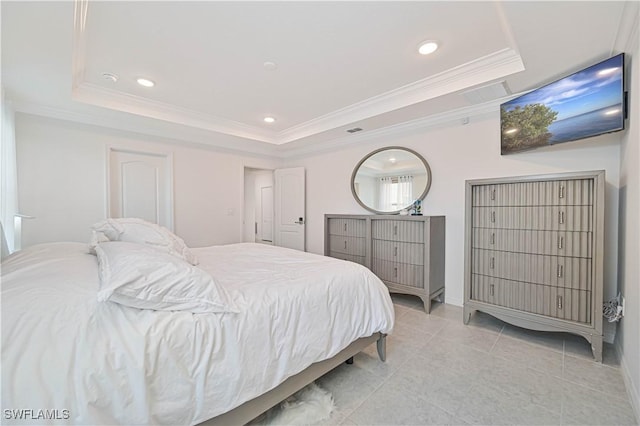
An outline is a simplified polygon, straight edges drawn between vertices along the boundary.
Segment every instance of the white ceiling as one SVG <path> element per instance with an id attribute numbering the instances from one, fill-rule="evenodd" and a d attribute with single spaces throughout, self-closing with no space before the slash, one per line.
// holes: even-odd
<path id="1" fill-rule="evenodd" d="M 91 1 L 59 2 L 2 2 L 2 85 L 17 110 L 202 143 L 262 153 L 308 146 L 317 146 L 357 135 L 346 133 L 346 129 L 362 127 L 361 135 L 409 122 L 459 111 L 472 116 L 474 110 L 496 106 L 509 94 L 530 90 L 620 52 L 632 33 L 638 2 L 537 2 L 373 1 L 337 2 Z M 417 54 L 417 45 L 428 38 L 439 41 L 441 48 L 429 57 Z M 136 85 L 136 77 L 147 77 L 157 83 L 152 89 Z M 120 76 L 116 83 L 103 78 L 105 72 Z M 262 120 L 268 114 L 278 119 L 271 125 Z M 278 68 L 269 71 L 263 63 L 274 62 Z"/>

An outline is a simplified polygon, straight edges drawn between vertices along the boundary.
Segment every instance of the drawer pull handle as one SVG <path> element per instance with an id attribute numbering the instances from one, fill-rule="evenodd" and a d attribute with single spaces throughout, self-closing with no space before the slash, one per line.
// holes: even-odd
<path id="1" fill-rule="evenodd" d="M 560 211 L 559 214 L 559 222 L 560 224 L 564 224 L 565 222 L 565 218 L 564 211 Z"/>
<path id="2" fill-rule="evenodd" d="M 347 249 L 347 242 L 345 239 L 344 244 L 344 249 Z"/>
<path id="3" fill-rule="evenodd" d="M 557 307 L 560 311 L 563 307 L 563 305 L 562 296 L 558 295 L 557 298 Z"/>
<path id="4" fill-rule="evenodd" d="M 490 269 L 494 269 L 495 267 L 495 259 L 493 256 L 490 261 Z"/>
<path id="5" fill-rule="evenodd" d="M 557 276 L 558 278 L 562 278 L 563 276 L 563 265 L 558 264 L 557 271 Z"/>
<path id="6" fill-rule="evenodd" d="M 495 211 L 492 211 L 491 216 L 491 222 L 494 223 L 495 223 L 495 219 L 496 215 L 495 216 Z"/>
<path id="7" fill-rule="evenodd" d="M 346 233 L 347 229 L 347 225 L 345 222 L 344 226 L 344 230 Z"/>
<path id="8" fill-rule="evenodd" d="M 397 278 L 398 276 L 398 268 L 396 267 L 394 267 L 394 277 Z"/>
<path id="9" fill-rule="evenodd" d="M 560 236 L 558 236 L 558 249 L 563 249 L 564 237 Z"/>
<path id="10" fill-rule="evenodd" d="M 559 194 L 559 198 L 564 198 L 565 196 L 565 189 L 564 185 L 561 185 L 560 187 Z"/>
<path id="11" fill-rule="evenodd" d="M 398 232 L 398 226 L 396 225 L 394 225 L 394 229 L 393 234 L 395 236 L 397 236 Z"/>
<path id="12" fill-rule="evenodd" d="M 496 190 L 494 189 L 496 188 L 492 189 L 491 194 L 491 200 L 495 200 Z"/>
<path id="13" fill-rule="evenodd" d="M 492 233 L 491 235 L 490 244 L 495 244 L 495 233 Z"/>
<path id="14" fill-rule="evenodd" d="M 494 286 L 495 288 L 494 284 L 491 284 L 490 287 L 490 295 L 493 296 L 494 296 Z"/>
<path id="15" fill-rule="evenodd" d="M 398 252 L 398 247 L 394 247 L 394 256 L 396 256 L 397 258 Z"/>

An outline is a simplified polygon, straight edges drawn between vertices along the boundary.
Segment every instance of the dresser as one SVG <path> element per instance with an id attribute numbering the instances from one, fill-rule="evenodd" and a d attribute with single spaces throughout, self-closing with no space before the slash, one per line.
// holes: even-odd
<path id="1" fill-rule="evenodd" d="M 444 300 L 445 224 L 444 216 L 359 215 L 340 215 L 326 214 L 325 219 L 325 255 L 361 264 L 368 268 L 384 282 L 391 292 L 415 295 L 422 299 L 426 312 L 430 313 L 431 301 L 435 299 Z"/>
<path id="2" fill-rule="evenodd" d="M 468 323 L 473 310 L 482 311 L 520 327 L 537 330 L 569 332 L 583 336 L 591 343 L 594 359 L 602 361 L 603 244 L 605 171 L 595 171 L 466 181 L 465 286 L 464 322 Z"/>

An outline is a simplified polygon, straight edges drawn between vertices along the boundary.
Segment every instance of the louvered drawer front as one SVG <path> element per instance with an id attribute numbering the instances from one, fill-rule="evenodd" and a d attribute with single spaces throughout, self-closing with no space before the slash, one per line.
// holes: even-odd
<path id="1" fill-rule="evenodd" d="M 592 231 L 592 208 L 588 206 L 551 206 L 549 207 L 475 207 L 473 213 L 473 227 L 512 229 L 557 231 Z"/>
<path id="2" fill-rule="evenodd" d="M 564 205 L 593 205 L 593 179 L 577 179 L 573 180 L 534 182 L 528 182 L 481 185 L 473 187 L 472 200 L 473 206 L 541 206 Z"/>
<path id="3" fill-rule="evenodd" d="M 479 301 L 524 311 L 584 323 L 591 323 L 591 291 L 555 287 L 531 283 L 507 280 L 489 277 L 483 275 L 473 274 L 472 281 L 471 298 Z"/>
<path id="4" fill-rule="evenodd" d="M 337 218 L 329 219 L 329 234 L 334 235 L 349 236 L 356 237 L 360 237 L 364 238 L 366 233 L 366 220 L 361 219 Z"/>
<path id="5" fill-rule="evenodd" d="M 384 281 L 388 281 L 408 286 L 419 288 L 424 288 L 424 267 L 419 265 L 414 265 L 388 261 L 376 258 L 372 258 L 372 271 Z"/>
<path id="6" fill-rule="evenodd" d="M 372 255 L 376 258 L 389 261 L 419 265 L 423 265 L 424 261 L 424 244 L 418 243 L 410 243 L 380 240 L 374 239 Z"/>
<path id="7" fill-rule="evenodd" d="M 330 251 L 329 256 L 335 258 L 349 261 L 357 263 L 363 265 L 365 265 L 365 256 L 361 256 L 351 255 L 343 253 L 337 252 L 331 252 Z"/>
<path id="8" fill-rule="evenodd" d="M 424 222 L 412 221 L 377 220 L 372 220 L 372 238 L 376 239 L 409 242 L 424 242 Z"/>
<path id="9" fill-rule="evenodd" d="M 584 290 L 591 290 L 592 276 L 591 259 L 585 258 L 551 256 L 541 255 L 534 255 L 477 249 L 473 249 L 472 258 L 472 272 L 478 274 L 505 279 Z"/>
<path id="10" fill-rule="evenodd" d="M 474 228 L 472 238 L 473 248 L 479 248 L 523 253 L 552 255 L 557 256 L 592 257 L 592 232 L 554 231 L 517 230 L 501 229 Z"/>
<path id="11" fill-rule="evenodd" d="M 342 253 L 352 255 L 365 256 L 365 252 L 366 240 L 365 238 L 330 235 L 329 240 L 329 252 L 335 252 Z"/>

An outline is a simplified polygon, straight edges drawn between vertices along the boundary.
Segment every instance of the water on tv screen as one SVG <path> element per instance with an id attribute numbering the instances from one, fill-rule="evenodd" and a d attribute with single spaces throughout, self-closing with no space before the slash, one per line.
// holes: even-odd
<path id="1" fill-rule="evenodd" d="M 501 153 L 505 154 L 577 140 L 624 129 L 624 54 L 620 54 L 609 59 L 587 68 L 507 102 L 501 105 Z"/>

